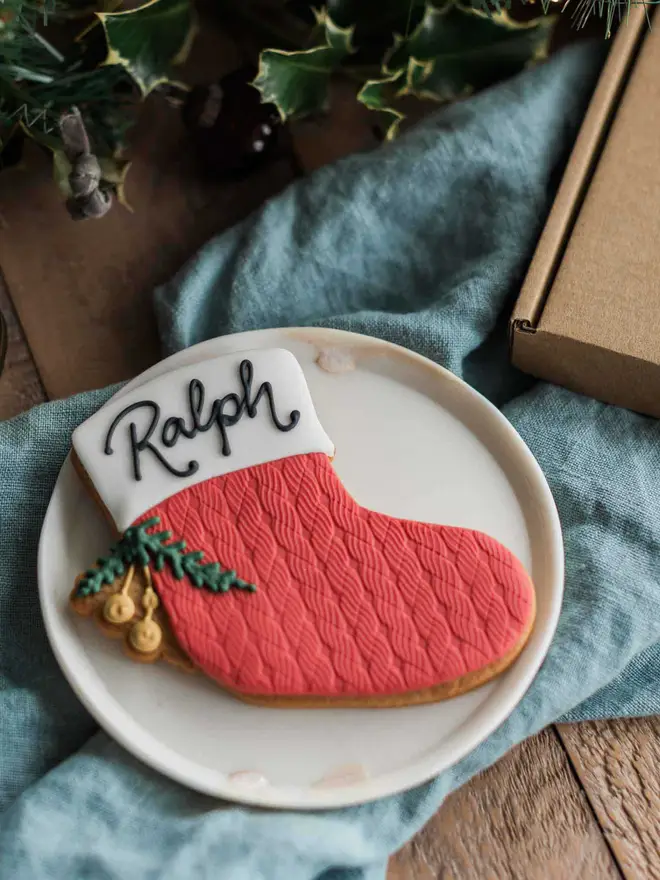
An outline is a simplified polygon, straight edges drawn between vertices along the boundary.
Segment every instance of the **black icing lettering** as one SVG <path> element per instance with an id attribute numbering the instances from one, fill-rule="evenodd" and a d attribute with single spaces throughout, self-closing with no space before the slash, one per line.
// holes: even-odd
<path id="1" fill-rule="evenodd" d="M 189 384 L 188 392 L 189 398 L 189 405 L 192 417 L 194 431 L 203 431 L 207 430 L 209 426 L 202 427 L 201 414 L 203 408 L 205 396 L 205 391 L 203 383 L 197 379 L 192 379 Z"/>
<path id="2" fill-rule="evenodd" d="M 285 424 L 280 421 L 277 415 L 271 382 L 263 382 L 253 400 L 250 399 L 253 377 L 253 364 L 247 359 L 242 361 L 239 369 L 239 373 L 244 392 L 243 402 L 250 418 L 254 418 L 257 413 L 257 406 L 261 398 L 265 394 L 268 400 L 270 414 L 274 425 L 282 432 L 287 432 L 291 430 L 298 424 L 300 417 L 300 412 L 296 410 L 291 411 L 289 424 Z"/>
<path id="3" fill-rule="evenodd" d="M 182 432 L 182 427 L 183 423 L 181 419 L 177 417 L 169 417 L 164 424 L 161 433 L 161 440 L 164 446 L 170 448 L 174 446 Z"/>
<path id="4" fill-rule="evenodd" d="M 176 469 L 150 441 L 151 437 L 156 429 L 160 416 L 160 407 L 156 402 L 147 400 L 131 404 L 119 413 L 113 421 L 106 436 L 104 451 L 106 455 L 113 455 L 112 438 L 117 427 L 125 416 L 140 408 L 152 408 L 152 418 L 146 432 L 142 438 L 138 438 L 137 429 L 135 422 L 129 422 L 129 432 L 134 477 L 137 482 L 142 479 L 140 454 L 147 450 L 151 451 L 162 465 L 172 474 L 179 477 L 189 477 L 199 469 L 199 463 L 193 460 L 189 461 L 187 469 Z"/>
<path id="5" fill-rule="evenodd" d="M 223 456 L 227 456 L 231 454 L 231 450 L 226 429 L 238 422 L 242 415 L 243 405 L 239 396 L 234 393 L 229 393 L 221 399 L 214 402 L 211 416 L 209 422 L 209 427 L 215 423 L 220 431 L 221 437 L 221 451 Z M 232 403 L 234 407 L 234 413 L 225 413 L 225 407 L 228 403 Z"/>
<path id="6" fill-rule="evenodd" d="M 191 427 L 187 427 L 184 418 L 177 416 L 167 417 L 162 425 L 160 436 L 163 446 L 169 449 L 174 447 L 181 438 L 192 439 L 216 426 L 220 434 L 222 456 L 230 456 L 231 450 L 227 429 L 238 423 L 246 412 L 250 419 L 257 417 L 260 400 L 265 396 L 273 425 L 280 431 L 287 432 L 296 427 L 300 419 L 300 413 L 297 409 L 290 412 L 288 422 L 281 421 L 277 413 L 274 393 L 271 383 L 267 381 L 262 383 L 253 397 L 252 392 L 254 370 L 252 362 L 246 359 L 240 363 L 239 372 L 242 394 L 231 392 L 213 401 L 208 418 L 204 422 L 203 413 L 206 392 L 203 382 L 193 378 L 188 385 L 188 401 L 190 413 Z M 113 454 L 112 439 L 117 427 L 127 415 L 141 408 L 152 409 L 152 418 L 144 435 L 139 437 L 135 422 L 130 422 L 128 427 L 134 477 L 137 482 L 142 479 L 140 455 L 147 450 L 173 475 L 184 478 L 192 475 L 199 469 L 199 463 L 193 460 L 189 461 L 187 468 L 180 469 L 174 466 L 150 440 L 160 421 L 161 411 L 159 405 L 150 399 L 130 404 L 116 416 L 107 433 L 104 450 L 107 455 Z"/>

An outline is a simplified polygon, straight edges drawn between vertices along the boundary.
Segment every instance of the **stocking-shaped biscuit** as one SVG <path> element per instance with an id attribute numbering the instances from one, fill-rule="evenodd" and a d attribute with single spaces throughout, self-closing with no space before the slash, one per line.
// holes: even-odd
<path id="1" fill-rule="evenodd" d="M 271 705 L 320 706 L 391 706 L 434 701 L 462 693 L 491 679 L 510 665 L 523 648 L 534 622 L 535 590 L 521 563 L 492 537 L 467 529 L 397 519 L 362 508 L 347 492 L 332 467 L 333 446 L 319 422 L 301 368 L 290 351 L 275 349 L 229 355 L 170 372 L 111 402 L 76 430 L 73 437 L 74 462 L 111 520 L 120 538 L 109 554 L 78 578 L 70 599 L 76 612 L 95 616 L 106 633 L 122 637 L 132 658 L 150 661 L 163 657 L 189 669 L 199 669 L 242 700 Z"/>

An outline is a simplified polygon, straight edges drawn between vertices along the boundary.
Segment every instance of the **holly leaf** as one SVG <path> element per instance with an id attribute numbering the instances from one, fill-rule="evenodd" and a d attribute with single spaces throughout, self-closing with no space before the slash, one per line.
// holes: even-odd
<path id="1" fill-rule="evenodd" d="M 189 0 L 150 0 L 150 2 L 131 10 L 110 13 L 102 12 L 97 13 L 105 31 L 108 50 L 104 65 L 120 65 L 125 68 L 137 85 L 142 95 L 146 95 L 159 85 L 170 81 L 171 66 L 184 62 L 188 54 L 197 29 L 196 18 Z"/>
<path id="2" fill-rule="evenodd" d="M 324 9 L 316 13 L 317 23 L 323 34 L 323 43 L 310 49 L 292 52 L 267 48 L 261 53 L 258 74 L 252 84 L 260 91 L 263 102 L 275 104 L 283 121 L 292 118 L 297 118 L 325 109 L 328 102 L 328 87 L 331 74 L 348 54 L 354 52 L 352 44 L 353 27 L 342 28 L 335 23 Z"/>
<path id="3" fill-rule="evenodd" d="M 416 28 L 423 16 L 427 0 L 326 0 L 326 9 L 332 20 L 342 27 L 354 26 L 354 43 L 357 48 L 356 55 L 352 62 L 361 66 L 380 66 L 384 53 L 392 46 L 392 33 L 401 33 L 408 34 Z"/>
<path id="4" fill-rule="evenodd" d="M 409 31 L 411 22 L 415 25 L 419 22 L 427 0 L 327 0 L 326 7 L 328 13 L 336 23 L 344 27 L 355 25 L 375 29 L 384 26 L 388 27 L 392 30 L 399 29 L 405 32 Z"/>
<path id="5" fill-rule="evenodd" d="M 385 139 L 389 141 L 396 137 L 400 123 L 404 118 L 404 114 L 397 110 L 392 105 L 399 87 L 404 76 L 403 71 L 380 79 L 368 80 L 357 95 L 357 100 L 364 104 L 368 109 L 378 112 L 384 120 L 386 127 Z"/>
<path id="6" fill-rule="evenodd" d="M 455 100 L 517 73 L 527 66 L 547 57 L 549 43 L 556 17 L 544 15 L 527 22 L 515 22 L 505 10 L 485 11 L 454 1 L 440 7 L 427 4 L 423 18 L 417 27 L 408 37 L 396 36 L 394 45 L 385 58 L 383 67 L 385 74 L 405 73 L 405 84 L 398 90 L 398 96 L 410 94 L 443 102 Z"/>

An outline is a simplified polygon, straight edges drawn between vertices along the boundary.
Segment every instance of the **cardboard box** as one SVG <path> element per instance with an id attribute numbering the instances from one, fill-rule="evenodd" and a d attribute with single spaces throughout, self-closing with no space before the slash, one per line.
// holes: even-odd
<path id="1" fill-rule="evenodd" d="M 633 7 L 629 21 L 621 26 L 602 73 L 509 324 L 512 363 L 525 372 L 601 400 L 660 417 L 660 29 L 650 29 L 645 7 Z"/>

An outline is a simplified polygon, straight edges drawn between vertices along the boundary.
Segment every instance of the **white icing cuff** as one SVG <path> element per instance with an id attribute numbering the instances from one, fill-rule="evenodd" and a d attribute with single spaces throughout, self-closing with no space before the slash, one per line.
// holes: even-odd
<path id="1" fill-rule="evenodd" d="M 292 353 L 282 348 L 235 353 L 175 370 L 111 401 L 74 431 L 72 443 L 77 456 L 120 532 L 124 530 L 150 508 L 191 485 L 241 469 L 295 455 L 318 452 L 332 456 L 335 448 L 320 424 L 302 369 Z"/>

